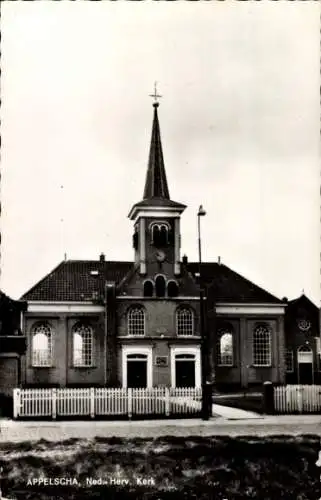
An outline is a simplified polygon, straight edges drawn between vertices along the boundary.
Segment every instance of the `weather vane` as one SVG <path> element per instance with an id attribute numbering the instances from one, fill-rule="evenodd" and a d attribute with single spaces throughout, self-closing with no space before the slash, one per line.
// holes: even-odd
<path id="1" fill-rule="evenodd" d="M 158 98 L 160 98 L 163 96 L 159 94 L 157 94 L 157 82 L 155 82 L 154 85 L 154 93 L 149 95 L 150 97 L 154 98 L 154 103 L 157 104 L 158 104 Z"/>

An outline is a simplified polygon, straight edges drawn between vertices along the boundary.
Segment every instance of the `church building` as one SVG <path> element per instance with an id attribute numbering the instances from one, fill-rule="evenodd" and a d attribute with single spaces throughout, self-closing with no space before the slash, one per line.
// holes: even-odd
<path id="1" fill-rule="evenodd" d="M 238 274 L 221 262 L 190 263 L 186 256 L 181 257 L 181 239 L 180 222 L 186 206 L 171 199 L 166 176 L 158 115 L 158 101 L 153 106 L 153 123 L 147 172 L 142 200 L 133 205 L 128 216 L 133 224 L 133 262 L 107 261 L 102 253 L 97 260 L 67 260 L 62 262 L 22 297 L 29 304 L 23 318 L 23 327 L 27 340 L 27 351 L 23 357 L 22 387 L 151 387 L 158 386 L 181 387 L 200 387 L 202 378 L 199 279 L 205 286 L 205 329 L 209 361 L 208 378 L 215 376 L 217 386 L 247 387 L 269 381 L 283 384 L 286 379 L 287 361 L 285 341 L 285 313 L 288 303 L 274 296 Z"/>

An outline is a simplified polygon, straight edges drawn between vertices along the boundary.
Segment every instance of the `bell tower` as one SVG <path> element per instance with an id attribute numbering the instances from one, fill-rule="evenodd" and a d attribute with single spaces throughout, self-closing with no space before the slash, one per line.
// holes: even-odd
<path id="1" fill-rule="evenodd" d="M 158 114 L 159 103 L 158 98 L 162 97 L 157 93 L 155 84 L 155 92 L 150 96 L 154 98 L 153 107 L 153 122 L 148 165 L 143 196 L 143 200 L 133 206 L 128 216 L 134 223 L 133 245 L 135 250 L 135 261 L 139 266 L 139 273 L 143 276 L 153 276 L 158 273 L 165 274 L 169 277 L 180 275 L 180 217 L 186 206 L 170 199 L 163 155 Z"/>

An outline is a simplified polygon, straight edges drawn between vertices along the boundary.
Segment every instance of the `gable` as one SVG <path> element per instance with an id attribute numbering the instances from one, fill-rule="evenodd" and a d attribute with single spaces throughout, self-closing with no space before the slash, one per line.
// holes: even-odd
<path id="1" fill-rule="evenodd" d="M 299 319 L 307 319 L 311 321 L 314 327 L 314 329 L 319 330 L 319 321 L 320 317 L 319 314 L 319 310 L 315 304 L 303 294 L 301 296 L 295 299 L 288 301 L 288 305 L 286 309 L 286 317 L 285 315 L 286 324 L 291 326 Z"/>

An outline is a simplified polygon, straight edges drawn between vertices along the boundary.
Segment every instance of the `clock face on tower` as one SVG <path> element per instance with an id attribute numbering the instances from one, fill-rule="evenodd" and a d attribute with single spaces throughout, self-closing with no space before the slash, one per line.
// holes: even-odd
<path id="1" fill-rule="evenodd" d="M 159 262 L 163 262 L 165 259 L 165 253 L 163 251 L 159 250 L 155 253 L 156 260 Z"/>

